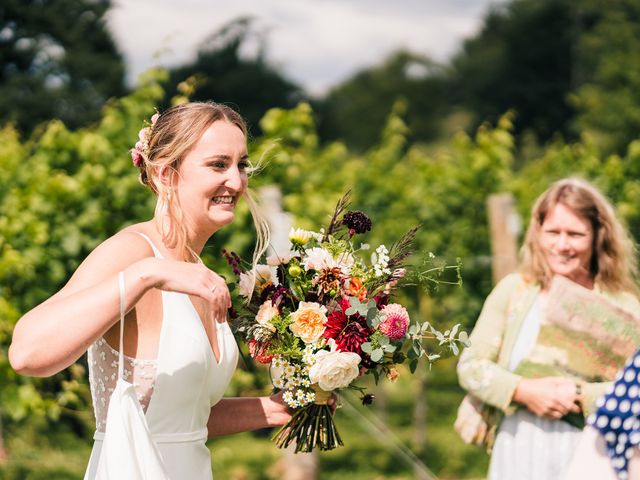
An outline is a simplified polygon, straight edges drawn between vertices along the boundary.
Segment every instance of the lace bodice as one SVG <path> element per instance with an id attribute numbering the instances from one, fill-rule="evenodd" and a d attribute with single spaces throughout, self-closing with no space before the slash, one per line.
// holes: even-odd
<path id="1" fill-rule="evenodd" d="M 116 385 L 118 373 L 118 352 L 114 349 L 101 337 L 88 349 L 88 358 L 91 392 L 96 422 L 96 431 L 104 432 L 107 414 L 109 399 Z M 148 360 L 132 358 L 124 355 L 124 379 L 133 384 L 143 411 L 147 410 L 154 388 L 157 369 L 157 360 Z"/>

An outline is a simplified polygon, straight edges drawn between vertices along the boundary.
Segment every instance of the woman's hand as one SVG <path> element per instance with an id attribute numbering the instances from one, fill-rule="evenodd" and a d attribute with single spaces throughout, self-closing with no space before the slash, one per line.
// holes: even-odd
<path id="1" fill-rule="evenodd" d="M 194 263 L 172 260 L 149 258 L 139 261 L 140 275 L 147 275 L 151 277 L 154 287 L 161 290 L 182 293 L 202 298 L 211 308 L 214 320 L 221 322 L 226 319 L 227 310 L 231 307 L 231 299 L 228 287 L 224 279 L 219 275 L 201 263 Z"/>
<path id="2" fill-rule="evenodd" d="M 581 412 L 580 404 L 583 399 L 578 385 L 572 380 L 560 377 L 546 377 L 537 379 L 522 379 L 516 389 L 513 396 L 513 400 L 523 405 L 533 413 L 537 415 L 551 419 L 559 419 L 570 412 L 577 413 Z"/>
<path id="3" fill-rule="evenodd" d="M 280 391 L 267 397 L 262 397 L 262 405 L 267 422 L 269 426 L 281 426 L 287 423 L 291 418 L 294 410 L 287 405 L 282 398 L 284 391 Z"/>

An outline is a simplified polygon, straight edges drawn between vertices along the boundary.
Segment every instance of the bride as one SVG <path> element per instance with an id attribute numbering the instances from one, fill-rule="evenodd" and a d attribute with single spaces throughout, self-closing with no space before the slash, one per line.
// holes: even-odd
<path id="1" fill-rule="evenodd" d="M 233 221 L 236 205 L 243 197 L 250 205 L 256 219 L 254 204 L 247 192 L 249 168 L 246 125 L 240 116 L 227 106 L 211 103 L 186 103 L 154 115 L 150 126 L 140 131 L 140 140 L 132 151 L 133 164 L 140 170 L 140 179 L 157 197 L 156 211 L 152 220 L 128 226 L 99 245 L 81 264 L 62 289 L 24 315 L 16 325 L 9 355 L 12 367 L 23 375 L 50 376 L 68 367 L 88 351 L 90 381 L 96 424 L 95 442 L 85 478 L 114 478 L 116 470 L 124 478 L 153 478 L 137 451 L 139 439 L 144 437 L 148 450 L 157 455 L 158 469 L 166 478 L 203 480 L 212 478 L 210 454 L 204 443 L 211 436 L 286 424 L 291 415 L 279 396 L 251 398 L 221 398 L 236 366 L 238 350 L 225 317 L 231 299 L 224 279 L 201 263 L 199 256 L 210 236 Z M 258 239 L 254 259 L 264 251 L 268 234 L 263 222 L 256 220 Z M 133 453 L 132 466 L 126 467 L 124 457 Z M 127 392 L 132 393 L 132 402 L 127 403 Z"/>

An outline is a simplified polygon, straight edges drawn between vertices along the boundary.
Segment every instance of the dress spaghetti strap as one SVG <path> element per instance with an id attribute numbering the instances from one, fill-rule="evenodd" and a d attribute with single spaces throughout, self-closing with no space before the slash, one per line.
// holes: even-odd
<path id="1" fill-rule="evenodd" d="M 135 231 L 133 232 L 137 234 L 140 236 L 144 239 L 145 239 L 152 249 L 156 258 L 164 258 L 150 238 L 150 237 L 143 233 L 141 232 Z"/>
<path id="2" fill-rule="evenodd" d="M 124 272 L 120 271 L 118 275 L 119 289 L 119 298 L 120 322 L 119 349 L 118 372 L 118 379 L 124 380 L 124 354 L 123 341 L 125 310 L 125 289 Z"/>

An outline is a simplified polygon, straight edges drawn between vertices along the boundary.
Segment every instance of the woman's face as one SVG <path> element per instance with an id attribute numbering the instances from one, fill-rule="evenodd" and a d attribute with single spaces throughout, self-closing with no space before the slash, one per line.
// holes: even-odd
<path id="1" fill-rule="evenodd" d="M 590 271 L 590 264 L 593 251 L 593 229 L 590 221 L 563 204 L 558 203 L 549 210 L 541 226 L 540 237 L 540 243 L 547 262 L 553 274 L 564 276 L 586 286 L 592 286 L 592 277 Z"/>
<path id="2" fill-rule="evenodd" d="M 239 199 L 246 191 L 248 180 L 247 173 L 248 159 L 246 139 L 242 131 L 236 126 L 224 120 L 217 120 L 207 129 L 195 146 L 184 159 L 180 167 L 175 186 L 182 210 L 187 218 L 190 226 L 198 234 L 210 235 L 223 226 L 233 221 L 235 207 Z"/>

